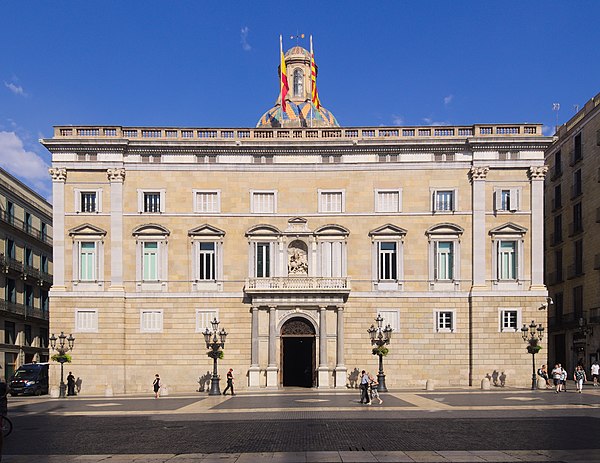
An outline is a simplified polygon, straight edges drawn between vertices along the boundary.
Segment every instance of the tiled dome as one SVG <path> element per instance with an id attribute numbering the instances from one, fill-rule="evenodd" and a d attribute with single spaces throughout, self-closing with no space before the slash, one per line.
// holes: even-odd
<path id="1" fill-rule="evenodd" d="M 297 104 L 291 101 L 286 101 L 286 110 L 284 113 L 279 104 L 268 110 L 260 119 L 257 124 L 257 128 L 266 127 L 338 127 L 339 125 L 334 115 L 322 106 L 317 110 L 314 104 L 310 101 L 302 102 Z"/>

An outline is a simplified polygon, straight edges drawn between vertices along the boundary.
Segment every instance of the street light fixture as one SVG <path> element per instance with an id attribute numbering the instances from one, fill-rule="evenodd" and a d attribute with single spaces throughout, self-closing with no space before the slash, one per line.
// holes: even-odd
<path id="1" fill-rule="evenodd" d="M 64 382 L 64 363 L 68 361 L 66 354 L 68 351 L 72 350 L 74 345 L 75 339 L 70 333 L 68 337 L 61 331 L 60 335 L 57 338 L 53 332 L 52 336 L 49 339 L 52 350 L 56 350 L 59 356 L 55 359 L 61 364 L 61 380 L 59 390 L 59 397 L 62 398 L 66 397 L 66 385 Z M 57 347 L 56 343 L 58 339 L 58 347 Z"/>
<path id="2" fill-rule="evenodd" d="M 378 380 L 378 384 L 377 388 L 378 392 L 388 392 L 385 382 L 385 375 L 383 369 L 383 356 L 387 354 L 387 350 L 384 346 L 390 343 L 393 330 L 389 324 L 384 327 L 382 325 L 383 319 L 379 313 L 375 320 L 377 323 L 377 327 L 372 324 L 370 328 L 366 331 L 369 333 L 372 346 L 377 346 L 373 349 L 373 353 L 379 356 L 379 371 L 377 376 Z"/>
<path id="3" fill-rule="evenodd" d="M 528 353 L 532 354 L 532 384 L 531 389 L 536 390 L 536 379 L 535 358 L 535 354 L 541 350 L 539 343 L 543 339 L 544 328 L 541 323 L 537 325 L 533 319 L 528 327 L 525 323 L 521 329 L 523 340 L 528 343 L 527 349 Z"/>
<path id="4" fill-rule="evenodd" d="M 211 387 L 208 395 L 221 395 L 219 384 L 220 378 L 218 377 L 217 366 L 217 359 L 222 358 L 223 356 L 223 351 L 221 350 L 224 346 L 228 334 L 224 328 L 218 331 L 219 321 L 215 318 L 211 321 L 212 331 L 207 327 L 203 333 L 207 349 L 210 349 L 208 356 L 213 359 L 213 373 L 211 379 Z"/>

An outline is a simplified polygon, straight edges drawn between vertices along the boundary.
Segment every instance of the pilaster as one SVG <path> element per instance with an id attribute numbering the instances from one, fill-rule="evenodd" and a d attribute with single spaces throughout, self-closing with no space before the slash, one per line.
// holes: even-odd
<path id="1" fill-rule="evenodd" d="M 486 197 L 485 190 L 485 181 L 490 167 L 471 167 L 469 174 L 472 185 L 472 283 L 473 287 L 485 287 L 486 270 L 485 233 L 485 213 L 486 209 L 485 204 Z"/>
<path id="2" fill-rule="evenodd" d="M 336 356 L 335 379 L 335 388 L 345 388 L 347 380 L 347 368 L 345 367 L 344 350 L 344 306 L 338 306 L 336 312 L 337 317 L 336 342 Z"/>
<path id="3" fill-rule="evenodd" d="M 534 290 L 539 289 L 545 290 L 544 279 L 544 267 L 543 244 L 544 240 L 543 233 L 544 219 L 543 215 L 544 199 L 544 180 L 549 166 L 533 166 L 529 168 L 528 174 L 531 184 L 531 234 L 530 238 L 531 246 L 531 285 L 530 289 Z"/>
<path id="4" fill-rule="evenodd" d="M 52 178 L 53 206 L 53 282 L 52 291 L 65 291 L 65 223 L 64 219 L 65 215 L 65 185 L 67 176 L 67 172 L 66 168 L 50 168 L 49 172 Z"/>
<path id="5" fill-rule="evenodd" d="M 327 330 L 326 325 L 327 307 L 322 305 L 319 309 L 319 356 L 318 379 L 318 388 L 329 388 L 329 369 L 327 365 Z"/>
<path id="6" fill-rule="evenodd" d="M 249 388 L 258 388 L 260 384 L 259 349 L 259 331 L 258 314 L 259 308 L 255 306 L 251 306 L 251 364 L 249 370 Z"/>
<path id="7" fill-rule="evenodd" d="M 278 388 L 278 368 L 276 360 L 276 343 L 277 339 L 276 326 L 276 314 L 277 306 L 269 306 L 269 348 L 268 355 L 267 378 L 267 388 Z"/>
<path id="8" fill-rule="evenodd" d="M 111 259 L 111 283 L 110 290 L 117 290 L 122 291 L 123 289 L 123 185 L 125 177 L 125 169 L 121 168 L 107 169 L 108 179 L 110 183 L 111 195 L 111 209 L 110 213 L 111 227 L 111 241 L 110 245 Z"/>

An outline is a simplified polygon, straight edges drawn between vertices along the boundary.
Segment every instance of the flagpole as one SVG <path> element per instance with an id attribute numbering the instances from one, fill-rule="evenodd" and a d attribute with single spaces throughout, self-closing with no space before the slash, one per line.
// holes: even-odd
<path id="1" fill-rule="evenodd" d="M 280 74 L 279 78 L 280 94 L 280 127 L 283 127 L 283 91 L 282 93 L 283 85 L 283 69 L 281 68 L 281 64 L 280 65 Z M 282 36 L 280 33 L 280 53 L 278 58 L 281 63 L 281 55 L 283 54 L 282 40 Z"/>
<path id="2" fill-rule="evenodd" d="M 312 33 L 310 36 L 310 51 L 311 59 L 310 57 L 311 63 L 310 61 L 311 67 L 310 66 L 311 80 L 311 96 L 310 100 L 311 116 L 311 129 L 313 126 L 313 121 L 314 117 L 313 110 L 313 104 L 314 104 L 313 100 L 314 88 L 313 89 L 314 84 L 312 76 L 312 74 L 314 63 L 313 52 L 313 48 Z"/>

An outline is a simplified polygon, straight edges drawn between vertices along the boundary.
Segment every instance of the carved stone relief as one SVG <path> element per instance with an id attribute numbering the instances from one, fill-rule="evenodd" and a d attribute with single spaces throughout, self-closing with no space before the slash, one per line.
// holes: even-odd
<path id="1" fill-rule="evenodd" d="M 307 246 L 303 241 L 295 240 L 288 247 L 288 275 L 308 275 L 308 250 Z"/>

